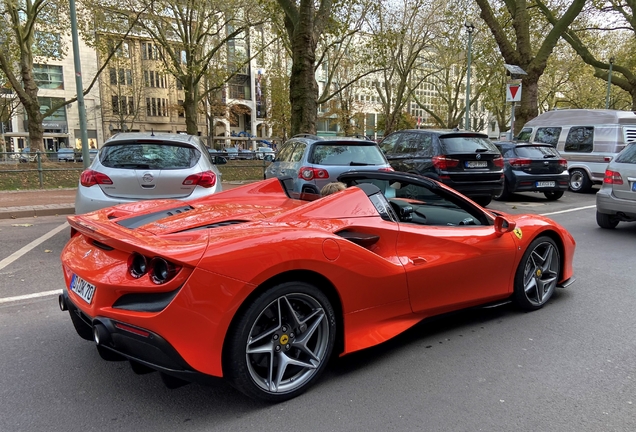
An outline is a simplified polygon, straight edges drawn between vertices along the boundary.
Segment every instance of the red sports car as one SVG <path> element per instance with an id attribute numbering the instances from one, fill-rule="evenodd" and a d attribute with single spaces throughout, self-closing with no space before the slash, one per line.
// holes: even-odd
<path id="1" fill-rule="evenodd" d="M 384 342 L 427 317 L 469 307 L 513 301 L 526 311 L 543 307 L 558 286 L 567 286 L 574 281 L 572 263 L 576 242 L 565 229 L 550 219 L 533 215 L 507 215 L 485 209 L 436 181 L 403 172 L 357 172 L 344 173 L 340 178 L 349 188 L 328 196 L 294 196 L 290 191 L 291 179 L 268 179 L 194 201 L 161 200 L 125 204 L 70 218 L 71 238 L 61 254 L 66 287 L 59 300 L 61 309 L 68 311 L 79 336 L 94 341 L 103 359 L 128 359 L 136 373 L 158 370 L 166 384 L 173 386 L 187 381 L 223 377 L 243 393 L 260 400 L 278 402 L 297 396 L 319 378 L 332 354 L 343 355 Z"/>

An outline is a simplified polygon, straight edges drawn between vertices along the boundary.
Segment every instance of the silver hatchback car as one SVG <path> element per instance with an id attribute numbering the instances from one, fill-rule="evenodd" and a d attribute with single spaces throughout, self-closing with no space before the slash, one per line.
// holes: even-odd
<path id="1" fill-rule="evenodd" d="M 604 179 L 600 190 L 596 195 L 596 204 L 597 210 L 596 217 L 597 223 L 601 228 L 611 229 L 615 228 L 619 222 L 636 222 L 636 143 L 631 143 L 626 146 L 606 168 Z"/>
<path id="2" fill-rule="evenodd" d="M 75 213 L 80 214 L 119 204 L 149 199 L 177 199 L 186 200 L 198 198 L 222 191 L 221 174 L 216 167 L 208 151 L 198 137 L 182 134 L 122 133 L 113 136 L 106 141 L 88 169 L 82 172 L 75 200 Z"/>
<path id="3" fill-rule="evenodd" d="M 340 174 L 353 170 L 377 170 L 394 171 L 375 141 L 348 137 L 340 137 L 326 138 L 313 135 L 303 134 L 295 136 L 283 144 L 272 163 L 268 167 L 265 172 L 265 178 L 282 177 L 293 177 L 293 192 L 319 194 L 323 186 L 328 183 L 336 181 Z"/>

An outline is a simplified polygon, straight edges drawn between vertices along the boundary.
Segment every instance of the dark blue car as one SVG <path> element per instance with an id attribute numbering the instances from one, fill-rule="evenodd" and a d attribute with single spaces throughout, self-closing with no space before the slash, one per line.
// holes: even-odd
<path id="1" fill-rule="evenodd" d="M 504 187 L 501 194 L 493 197 L 497 200 L 506 200 L 515 192 L 536 192 L 543 193 L 548 200 L 557 200 L 563 196 L 564 192 L 568 189 L 569 177 L 567 169 L 567 161 L 562 157 L 554 146 L 547 144 L 537 144 L 521 142 L 494 142 L 504 158 Z"/>

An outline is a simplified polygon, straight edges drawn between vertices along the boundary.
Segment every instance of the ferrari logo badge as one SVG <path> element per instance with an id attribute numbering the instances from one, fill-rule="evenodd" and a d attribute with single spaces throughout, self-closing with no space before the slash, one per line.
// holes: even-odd
<path id="1" fill-rule="evenodd" d="M 284 334 L 280 337 L 280 342 L 282 345 L 286 345 L 288 343 L 289 339 L 288 335 Z"/>
<path id="2" fill-rule="evenodd" d="M 522 238 L 522 230 L 519 228 L 515 228 L 513 231 L 516 236 L 517 236 L 519 240 L 520 239 Z"/>

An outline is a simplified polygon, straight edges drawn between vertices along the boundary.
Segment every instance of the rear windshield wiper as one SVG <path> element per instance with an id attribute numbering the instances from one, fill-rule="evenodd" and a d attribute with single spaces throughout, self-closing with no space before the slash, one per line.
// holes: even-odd
<path id="1" fill-rule="evenodd" d="M 370 163 L 359 162 L 351 161 L 349 165 L 352 166 L 363 166 L 374 165 Z"/>
<path id="2" fill-rule="evenodd" d="M 557 156 L 555 155 L 544 155 L 543 158 L 554 158 Z"/>

